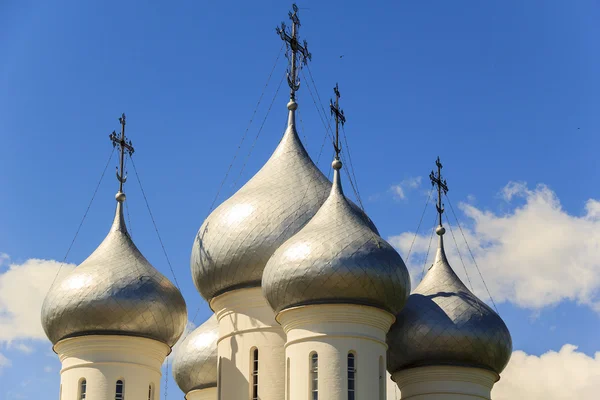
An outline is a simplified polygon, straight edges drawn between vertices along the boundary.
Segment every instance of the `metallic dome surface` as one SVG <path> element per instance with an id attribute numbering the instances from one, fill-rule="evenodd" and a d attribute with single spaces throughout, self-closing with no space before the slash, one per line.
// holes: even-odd
<path id="1" fill-rule="evenodd" d="M 132 241 L 124 221 L 122 200 L 118 201 L 114 221 L 108 235 L 96 250 L 84 261 L 62 280 L 52 286 L 45 299 L 42 309 L 42 324 L 48 338 L 55 344 L 62 339 L 83 335 L 110 334 L 146 337 L 160 341 L 170 346 L 174 345 L 183 332 L 187 321 L 187 313 L 185 301 L 177 288 L 148 262 Z"/>
<path id="2" fill-rule="evenodd" d="M 387 358 L 387 369 L 391 374 L 407 368 L 432 365 L 453 365 L 474 367 L 491 370 L 499 374 L 506 367 L 512 352 L 512 341 L 508 328 L 500 317 L 488 306 L 468 290 L 449 265 L 443 246 L 443 237 L 440 235 L 440 243 L 434 263 L 414 292 L 410 295 L 405 307 L 398 315 L 387 336 L 388 347 Z M 445 231 L 438 228 L 438 235 Z"/>
<path id="3" fill-rule="evenodd" d="M 193 390 L 198 390 L 217 386 L 217 359 L 218 361 L 217 343 L 219 336 L 219 328 L 217 319 L 214 315 L 187 336 L 177 347 L 173 362 L 173 376 L 180 389 L 186 394 Z"/>
<path id="4" fill-rule="evenodd" d="M 343 192 L 340 180 L 340 171 L 337 167 L 334 172 L 334 180 L 329 197 L 318 212 L 304 228 L 278 248 L 268 262 L 264 271 L 262 285 L 263 293 L 276 313 L 290 307 L 313 304 L 336 303 L 357 304 L 377 307 L 395 314 L 403 307 L 410 291 L 410 278 L 403 261 L 393 247 L 380 237 L 372 224 L 364 218 L 362 213 L 350 204 Z"/>
<path id="5" fill-rule="evenodd" d="M 264 267 L 271 256 L 280 245 L 300 230 L 316 213 L 325 200 L 331 184 L 309 157 L 298 136 L 295 125 L 295 112 L 297 105 L 293 100 L 288 105 L 289 113 L 287 129 L 280 143 L 268 161 L 242 188 L 212 212 L 199 229 L 194 242 L 191 257 L 191 273 L 197 288 L 203 297 L 209 301 L 214 297 L 230 290 L 248 287 L 260 287 Z"/>

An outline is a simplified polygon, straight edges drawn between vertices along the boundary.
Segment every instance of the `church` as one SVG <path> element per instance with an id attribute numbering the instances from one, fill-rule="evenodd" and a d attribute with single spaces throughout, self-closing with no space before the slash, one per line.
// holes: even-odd
<path id="1" fill-rule="evenodd" d="M 173 360 L 173 375 L 186 400 L 430 400 L 491 399 L 491 390 L 511 358 L 512 342 L 508 328 L 496 312 L 477 297 L 459 280 L 445 253 L 442 198 L 447 188 L 439 158 L 430 179 L 437 190 L 437 252 L 433 263 L 417 287 L 411 289 L 410 275 L 401 256 L 381 235 L 364 210 L 345 196 L 338 128 L 345 122 L 337 86 L 330 108 L 336 124 L 332 183 L 317 167 L 302 144 L 296 128 L 297 92 L 300 87 L 298 71 L 311 58 L 305 42 L 300 44 L 298 8 L 293 6 L 289 31 L 284 25 L 276 30 L 288 48 L 290 97 L 287 106 L 287 128 L 270 158 L 254 176 L 202 222 L 191 248 L 191 278 L 214 314 L 192 332 L 184 336 L 188 315 L 185 300 L 176 286 L 151 265 L 132 241 L 124 217 L 124 159 L 134 151 L 125 134 L 125 115 L 121 119 L 121 133 L 110 138 L 121 154 L 115 216 L 106 238 L 90 256 L 48 292 L 42 308 L 42 325 L 62 364 L 59 400 L 156 400 L 160 399 L 161 367 L 175 344 L 180 342 Z M 397 385 L 399 396 L 389 397 L 388 385 Z"/>

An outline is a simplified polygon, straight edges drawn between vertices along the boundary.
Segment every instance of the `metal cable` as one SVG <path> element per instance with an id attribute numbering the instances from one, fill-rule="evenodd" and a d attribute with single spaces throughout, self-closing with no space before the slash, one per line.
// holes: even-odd
<path id="1" fill-rule="evenodd" d="M 487 293 L 492 303 L 497 314 L 500 315 L 497 307 L 489 290 L 487 285 L 474 256 L 467 241 L 461 226 L 452 206 L 452 204 L 449 198 L 446 193 L 446 198 L 453 214 L 465 243 L 478 272 L 481 279 L 483 283 Z"/>
<path id="2" fill-rule="evenodd" d="M 470 288 L 471 292 L 474 294 L 475 292 L 472 283 L 462 256 L 457 242 L 455 238 L 455 236 L 451 227 L 448 216 L 446 214 L 446 221 L 450 231 L 456 247 L 458 255 L 466 275 Z M 481 305 L 478 306 L 478 307 L 481 316 L 483 313 L 481 309 Z"/>
<path id="3" fill-rule="evenodd" d="M 98 182 L 88 205 L 80 223 L 72 240 L 63 259 L 60 264 L 56 274 L 48 291 L 52 288 L 72 248 L 84 222 L 87 216 L 97 193 L 106 171 L 112 159 L 115 150 L 114 146 L 109 157 Z"/>
<path id="4" fill-rule="evenodd" d="M 435 228 L 437 224 L 437 216 L 436 214 L 434 221 L 434 222 L 431 233 L 430 238 L 429 244 L 424 263 L 423 267 L 420 281 L 422 281 L 424 277 L 425 273 L 425 268 L 427 264 L 429 254 L 431 247 L 433 237 L 434 231 L 435 233 Z"/>
<path id="5" fill-rule="evenodd" d="M 130 237 L 133 237 L 132 232 L 132 225 L 131 223 L 129 210 L 128 206 L 128 202 L 125 202 L 125 206 L 127 218 L 128 230 Z M 127 158 L 126 156 L 124 159 L 124 167 L 126 166 Z"/>
<path id="6" fill-rule="evenodd" d="M 146 205 L 154 227 L 159 241 L 166 259 L 171 272 L 173 276 L 174 282 L 179 290 L 181 290 L 169 258 L 165 247 L 161 237 L 153 215 L 148 202 L 147 197 L 144 190 L 133 158 L 131 158 L 131 162 L 134 168 L 135 175 L 138 182 Z"/>
<path id="7" fill-rule="evenodd" d="M 247 127 L 238 146 L 233 158 L 219 187 L 215 196 L 210 206 L 208 213 L 212 211 L 218 199 L 222 189 L 238 156 L 247 134 L 253 121 L 259 106 L 260 105 L 267 87 L 268 87 L 273 73 L 280 57 L 285 44 L 282 44 L 272 69 L 269 75 L 266 83 L 264 87 L 249 122 Z"/>
<path id="8" fill-rule="evenodd" d="M 165 368 L 166 368 L 165 374 L 165 378 L 164 395 L 165 400 L 167 400 L 168 396 L 168 384 L 169 366 L 169 359 L 167 356 Z"/>
<path id="9" fill-rule="evenodd" d="M 433 191 L 433 186 L 430 190 L 425 206 L 421 215 L 421 217 L 416 231 L 409 249 L 406 261 L 406 264 L 408 264 L 412 250 L 413 247 L 417 237 L 420 230 L 420 227 L 422 223 L 428 205 L 431 198 L 431 195 Z"/>
<path id="10" fill-rule="evenodd" d="M 251 155 L 255 146 L 264 126 L 279 91 L 281 87 L 283 82 L 287 75 L 285 73 L 281 79 L 266 114 L 258 131 L 255 137 L 251 147 L 245 159 L 239 174 L 235 181 L 234 180 L 233 187 L 235 188 L 246 166 L 247 162 Z"/>
<path id="11" fill-rule="evenodd" d="M 333 130 L 332 132 L 331 123 L 331 117 L 329 125 L 325 124 L 325 119 L 322 117 L 327 114 L 323 111 L 323 115 L 321 113 L 321 109 L 322 109 L 324 110 L 325 109 L 321 106 L 320 110 L 316 100 L 316 99 L 313 94 L 309 84 L 308 85 L 308 80 L 306 80 L 306 76 L 304 74 L 302 69 L 301 71 L 302 75 L 307 83 L 306 87 L 310 94 L 314 104 L 322 123 L 325 128 L 326 132 L 329 136 L 332 141 L 334 141 Z"/>
<path id="12" fill-rule="evenodd" d="M 358 185 L 356 177 L 349 146 L 346 135 L 344 125 L 342 125 L 342 130 L 348 156 L 349 164 L 353 179 L 356 186 L 355 194 L 356 194 L 358 200 L 362 210 L 365 211 L 364 206 L 361 199 L 358 187 Z M 349 175 L 349 179 L 352 180 L 352 179 Z"/>

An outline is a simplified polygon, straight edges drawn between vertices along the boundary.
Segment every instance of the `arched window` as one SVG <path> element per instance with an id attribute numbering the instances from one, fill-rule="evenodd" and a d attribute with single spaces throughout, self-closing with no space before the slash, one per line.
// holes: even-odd
<path id="1" fill-rule="evenodd" d="M 148 400 L 153 400 L 153 386 L 154 385 L 150 384 L 148 390 Z"/>
<path id="2" fill-rule="evenodd" d="M 348 395 L 348 400 L 355 400 L 356 372 L 356 358 L 354 353 L 350 352 L 347 357 L 347 373 Z"/>
<path id="3" fill-rule="evenodd" d="M 87 384 L 86 379 L 81 379 L 79 385 L 79 394 L 78 399 L 81 400 L 85 400 L 86 398 L 86 388 Z"/>
<path id="4" fill-rule="evenodd" d="M 116 383 L 115 398 L 115 400 L 124 400 L 124 383 L 122 380 L 118 380 Z"/>
<path id="5" fill-rule="evenodd" d="M 251 391 L 252 397 L 251 395 L 251 400 L 259 400 L 258 391 L 258 369 L 259 365 L 258 358 L 258 348 L 257 350 L 256 348 L 252 350 L 252 384 Z"/>
<path id="6" fill-rule="evenodd" d="M 385 378 L 386 378 L 383 356 L 379 356 L 379 399 L 381 400 L 385 400 L 386 390 L 385 389 L 386 382 Z"/>
<path id="7" fill-rule="evenodd" d="M 310 369 L 311 391 L 311 400 L 318 400 L 318 353 L 313 353 L 310 357 Z"/>

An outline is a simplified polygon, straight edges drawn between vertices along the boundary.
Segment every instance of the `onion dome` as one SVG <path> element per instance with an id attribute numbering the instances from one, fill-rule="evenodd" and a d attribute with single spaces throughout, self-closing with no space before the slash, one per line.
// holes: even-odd
<path id="1" fill-rule="evenodd" d="M 140 252 L 133 242 L 127 230 L 123 216 L 124 193 L 119 192 L 116 197 L 118 201 L 114 221 L 106 238 L 92 254 L 61 281 L 52 286 L 45 299 L 42 309 L 42 324 L 47 336 L 54 344 L 65 338 L 88 335 L 120 335 L 146 337 L 173 346 L 182 334 L 187 322 L 186 304 L 179 290 L 164 276 L 153 267 Z"/>
<path id="2" fill-rule="evenodd" d="M 455 365 L 487 369 L 499 373 L 506 367 L 512 352 L 512 342 L 509 330 L 499 315 L 467 289 L 448 263 L 443 244 L 443 234 L 446 230 L 440 225 L 436 231 L 440 237 L 435 261 L 421 282 L 410 296 L 405 307 L 399 314 L 387 337 L 388 347 L 387 368 L 391 374 L 408 368 L 435 365 Z"/>
<path id="3" fill-rule="evenodd" d="M 295 125 L 296 102 L 292 99 L 288 104 L 289 115 L 287 129 L 280 143 L 266 164 L 237 192 L 212 212 L 202 225 L 195 238 L 191 256 L 191 272 L 197 288 L 203 297 L 209 301 L 214 297 L 231 290 L 252 287 L 260 287 L 263 270 L 270 257 L 280 245 L 300 230 L 315 214 L 323 203 L 331 184 L 309 157 L 298 136 Z"/>
<path id="4" fill-rule="evenodd" d="M 372 224 L 364 218 L 362 213 L 354 207 L 344 195 L 340 179 L 341 162 L 337 159 L 333 162 L 334 174 L 334 182 L 329 196 L 317 213 L 304 228 L 278 248 L 268 262 L 263 275 L 262 287 L 265 297 L 276 312 L 295 306 L 329 303 L 357 304 L 377 307 L 395 314 L 403 307 L 410 290 L 409 276 L 403 260 L 393 247 L 380 237 Z"/>
<path id="5" fill-rule="evenodd" d="M 173 363 L 173 376 L 180 389 L 186 394 L 194 390 L 199 390 L 217 386 L 217 343 L 219 336 L 219 329 L 218 322 L 214 314 L 213 316 L 187 336 L 177 348 Z"/>

